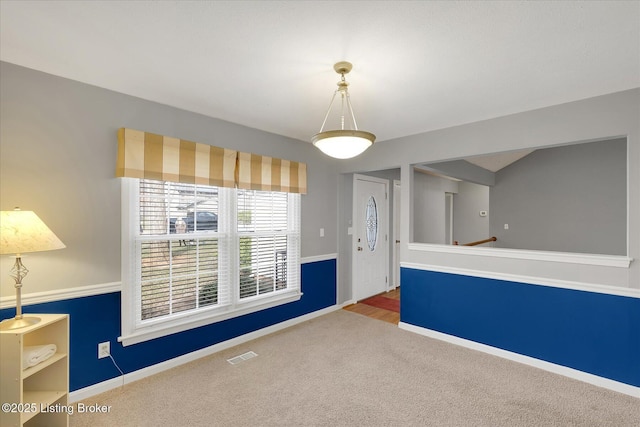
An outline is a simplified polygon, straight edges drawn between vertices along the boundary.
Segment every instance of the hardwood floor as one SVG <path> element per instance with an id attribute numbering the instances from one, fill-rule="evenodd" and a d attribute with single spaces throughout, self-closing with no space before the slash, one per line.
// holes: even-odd
<path id="1" fill-rule="evenodd" d="M 375 319 L 398 325 L 400 318 L 400 314 L 396 312 L 375 307 L 360 303 L 352 304 L 343 308 L 345 310 L 364 315 Z M 380 294 L 385 297 L 400 300 L 400 288 L 391 291 Z"/>

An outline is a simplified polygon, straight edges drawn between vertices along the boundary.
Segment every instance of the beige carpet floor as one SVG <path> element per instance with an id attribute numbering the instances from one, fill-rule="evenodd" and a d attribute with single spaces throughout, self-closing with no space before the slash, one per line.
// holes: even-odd
<path id="1" fill-rule="evenodd" d="M 82 403 L 111 405 L 110 414 L 75 414 L 70 417 L 71 426 L 370 426 L 640 426 L 640 399 L 621 394 L 520 364 L 401 330 L 397 326 L 341 310 L 310 321 L 88 399 Z M 247 352 L 254 351 L 258 356 L 235 365 L 228 364 L 227 359 Z"/>

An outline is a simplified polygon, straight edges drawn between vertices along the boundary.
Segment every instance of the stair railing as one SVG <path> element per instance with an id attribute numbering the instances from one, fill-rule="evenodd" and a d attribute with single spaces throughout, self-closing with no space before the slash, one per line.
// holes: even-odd
<path id="1" fill-rule="evenodd" d="M 453 245 L 470 246 L 474 246 L 486 243 L 491 242 L 497 241 L 497 238 L 494 236 L 491 237 L 486 239 L 463 244 L 459 244 L 459 242 L 458 241 L 454 241 Z"/>

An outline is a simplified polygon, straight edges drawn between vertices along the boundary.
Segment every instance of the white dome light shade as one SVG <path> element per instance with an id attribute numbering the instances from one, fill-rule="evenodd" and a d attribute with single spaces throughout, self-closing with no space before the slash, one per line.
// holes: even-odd
<path id="1" fill-rule="evenodd" d="M 323 152 L 332 157 L 340 159 L 348 159 L 359 155 L 372 145 L 376 136 L 369 132 L 354 130 L 333 130 L 316 134 L 312 139 L 313 144 Z"/>

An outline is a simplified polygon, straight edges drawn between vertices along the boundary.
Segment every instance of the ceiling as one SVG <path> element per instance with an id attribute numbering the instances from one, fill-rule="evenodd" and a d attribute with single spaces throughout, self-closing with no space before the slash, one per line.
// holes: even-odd
<path id="1" fill-rule="evenodd" d="M 509 165 L 517 161 L 536 150 L 523 150 L 521 151 L 500 153 L 491 155 L 473 156 L 475 157 L 466 158 L 465 160 L 475 165 L 492 172 L 496 172 Z"/>
<path id="2" fill-rule="evenodd" d="M 333 70 L 333 63 L 346 59 L 355 65 L 347 78 L 359 128 L 375 133 L 380 141 L 624 90 L 640 86 L 640 2 L 590 1 L 553 2 L 347 1 L 151 1 L 4 1 L 0 1 L 0 60 L 304 141 L 318 131 L 339 77 Z"/>

